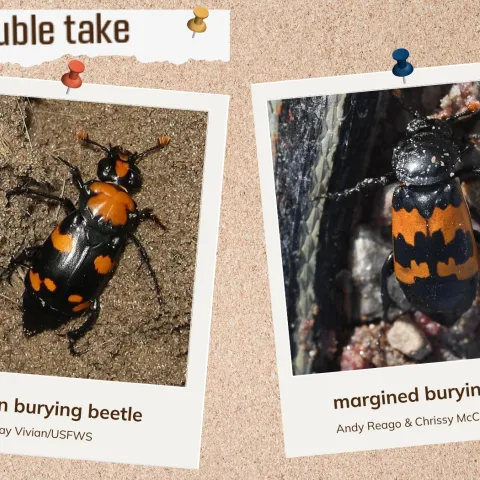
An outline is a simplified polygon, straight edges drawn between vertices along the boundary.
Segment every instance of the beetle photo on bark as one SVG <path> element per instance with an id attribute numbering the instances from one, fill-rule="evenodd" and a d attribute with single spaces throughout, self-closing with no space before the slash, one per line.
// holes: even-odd
<path id="1" fill-rule="evenodd" d="M 297 375 L 436 362 L 480 357 L 480 308 L 478 292 L 478 263 L 477 244 L 480 240 L 479 190 L 480 162 L 479 142 L 480 108 L 478 83 L 467 83 L 289 99 L 269 102 L 269 115 L 276 197 L 293 374 Z"/>
<path id="2" fill-rule="evenodd" d="M 25 373 L 180 386 L 185 384 L 204 156 L 208 113 L 202 112 L 6 96 L 0 98 L 0 223 L 2 227 L 0 251 L 0 369 L 5 372 Z"/>

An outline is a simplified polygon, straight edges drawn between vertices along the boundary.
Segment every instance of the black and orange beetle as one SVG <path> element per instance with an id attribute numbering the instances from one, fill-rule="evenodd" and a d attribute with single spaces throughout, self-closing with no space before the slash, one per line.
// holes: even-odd
<path id="1" fill-rule="evenodd" d="M 77 208 L 72 200 L 33 189 L 26 183 L 6 192 L 7 206 L 13 196 L 26 195 L 45 200 L 57 202 L 64 207 L 67 215 L 51 234 L 43 245 L 26 248 L 11 259 L 6 269 L 0 274 L 0 278 L 10 280 L 13 273 L 18 266 L 28 267 L 23 296 L 23 331 L 26 336 L 32 336 L 48 329 L 55 329 L 72 319 L 88 313 L 88 318 L 79 328 L 67 333 L 70 352 L 74 355 L 78 355 L 75 345 L 93 326 L 100 313 L 100 297 L 113 274 L 128 240 L 132 241 L 138 249 L 142 260 L 146 265 L 154 284 L 157 301 L 161 305 L 160 286 L 146 250 L 134 234 L 141 221 L 151 220 L 164 230 L 165 226 L 149 208 L 139 210 L 131 195 L 141 189 L 142 179 L 137 163 L 147 155 L 165 147 L 169 144 L 169 138 L 165 136 L 159 138 L 155 146 L 141 153 L 133 153 L 118 146 L 106 147 L 90 139 L 86 132 L 81 131 L 76 134 L 80 140 L 100 148 L 105 152 L 105 157 L 98 162 L 98 180 L 83 181 L 79 169 L 60 157 L 55 157 L 69 168 L 72 181 L 79 193 Z"/>
<path id="2" fill-rule="evenodd" d="M 382 177 L 366 179 L 346 191 L 327 194 L 326 197 L 336 199 L 379 186 L 385 186 L 396 181 L 401 182 L 394 191 L 392 203 L 392 228 L 393 250 L 386 260 L 382 270 L 382 284 L 381 293 L 385 321 L 390 307 L 397 304 L 390 297 L 387 286 L 388 278 L 394 274 L 410 304 L 441 324 L 449 327 L 472 305 L 477 290 L 479 263 L 476 243 L 480 241 L 480 233 L 473 229 L 469 210 L 461 189 L 460 181 L 469 177 L 480 177 L 480 169 L 461 170 L 461 157 L 475 146 L 473 142 L 461 147 L 449 124 L 461 118 L 477 114 L 480 110 L 479 102 L 472 102 L 465 111 L 442 120 L 421 116 L 417 112 L 405 105 L 397 91 L 394 97 L 416 117 L 408 123 L 404 139 L 394 148 L 392 160 L 393 172 Z"/>

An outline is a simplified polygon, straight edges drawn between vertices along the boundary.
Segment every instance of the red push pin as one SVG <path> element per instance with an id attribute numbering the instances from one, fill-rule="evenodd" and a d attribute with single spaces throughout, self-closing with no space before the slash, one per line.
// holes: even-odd
<path id="1" fill-rule="evenodd" d="M 68 65 L 70 72 L 66 73 L 62 76 L 61 80 L 64 85 L 68 87 L 66 93 L 69 93 L 70 88 L 79 88 L 82 84 L 82 80 L 79 75 L 80 73 L 84 72 L 85 68 L 84 64 L 78 60 L 71 60 Z"/>

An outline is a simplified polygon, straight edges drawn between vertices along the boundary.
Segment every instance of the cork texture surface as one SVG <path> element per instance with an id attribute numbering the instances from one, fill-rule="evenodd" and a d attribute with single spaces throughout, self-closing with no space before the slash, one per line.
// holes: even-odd
<path id="1" fill-rule="evenodd" d="M 304 0 L 293 3 L 283 0 L 277 2 L 226 0 L 206 4 L 209 9 L 219 8 L 231 10 L 231 62 L 191 62 L 178 66 L 166 63 L 142 64 L 131 58 L 82 58 L 86 66 L 83 82 L 227 94 L 231 96 L 220 227 L 200 469 L 191 471 L 15 456 L 0 456 L 0 478 L 11 480 L 78 479 L 82 478 L 143 480 L 172 479 L 222 479 L 237 478 L 306 479 L 373 478 L 377 479 L 450 478 L 472 479 L 480 476 L 480 442 L 474 442 L 293 459 L 285 459 L 269 291 L 250 85 L 253 83 L 391 70 L 391 52 L 398 47 L 408 47 L 413 65 L 421 67 L 476 62 L 480 61 L 480 48 L 475 40 L 478 35 L 478 2 L 473 0 L 461 2 L 442 1 Z M 68 59 L 62 59 L 25 70 L 13 65 L 4 65 L 0 75 L 58 80 L 64 72 Z M 70 1 L 50 0 L 41 6 L 51 9 L 112 9 L 119 5 L 112 1 Z M 129 9 L 194 8 L 188 1 L 139 1 L 122 2 L 122 6 Z M 39 3 L 31 0 L 0 2 L 1 9 L 39 8 Z M 305 407 L 316 413 L 315 399 L 306 399 Z"/>

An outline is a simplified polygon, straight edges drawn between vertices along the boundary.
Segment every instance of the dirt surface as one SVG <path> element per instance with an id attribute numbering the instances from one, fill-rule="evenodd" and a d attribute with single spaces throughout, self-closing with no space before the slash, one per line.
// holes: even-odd
<path id="1" fill-rule="evenodd" d="M 59 335 L 81 324 L 85 319 L 74 320 L 57 330 L 44 332 L 28 339 L 23 336 L 21 304 L 25 269 L 20 269 L 14 274 L 11 287 L 6 281 L 0 284 L 0 371 L 169 385 L 185 385 L 190 320 L 207 119 L 207 113 L 148 108 L 0 96 L 0 266 L 5 268 L 11 256 L 25 246 L 42 244 L 65 214 L 57 205 L 23 197 L 12 198 L 10 207 L 6 207 L 5 192 L 18 184 L 20 176 L 26 175 L 52 184 L 56 192 L 76 200 L 78 194 L 71 184 L 67 168 L 52 157 L 56 153 L 80 167 L 84 180 L 96 178 L 96 164 L 102 157 L 102 151 L 80 144 L 74 133 L 82 128 L 88 132 L 91 138 L 102 144 L 120 145 L 132 151 L 142 151 L 155 144 L 158 136 L 167 134 L 172 141 L 167 148 L 144 159 L 140 165 L 144 180 L 143 189 L 134 197 L 140 209 L 150 206 L 168 228 L 166 233 L 147 222 L 140 226 L 136 234 L 148 250 L 158 277 L 164 302 L 161 308 L 157 305 L 152 283 L 133 243 L 127 246 L 116 273 L 101 298 L 102 310 L 97 324 L 78 344 L 79 350 L 87 350 L 83 356 L 74 357 L 69 354 L 66 338 Z"/>

